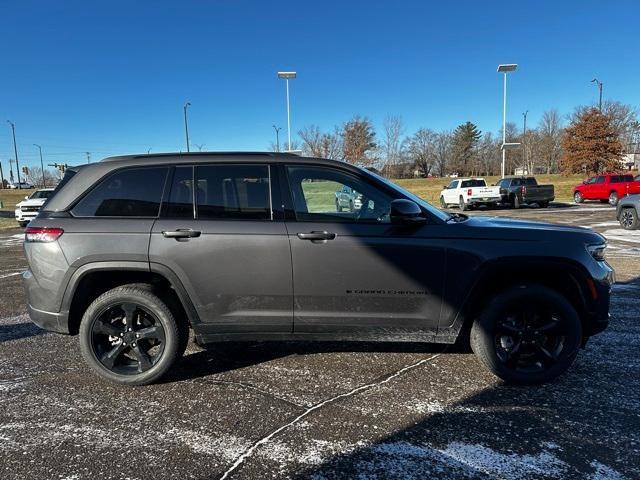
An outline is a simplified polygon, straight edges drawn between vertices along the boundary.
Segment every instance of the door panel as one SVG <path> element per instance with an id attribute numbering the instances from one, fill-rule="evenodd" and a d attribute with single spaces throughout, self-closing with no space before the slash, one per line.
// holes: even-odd
<path id="1" fill-rule="evenodd" d="M 292 296 L 291 255 L 284 223 L 265 221 L 234 221 L 161 219 L 156 222 L 152 231 L 149 253 L 150 262 L 164 264 L 176 274 L 190 295 L 204 327 L 208 333 L 264 332 L 292 332 Z M 190 229 L 201 232 L 198 238 L 165 238 L 163 231 L 172 232 L 180 229 Z"/>
<path id="2" fill-rule="evenodd" d="M 292 253 L 294 284 L 294 332 L 345 333 L 363 331 L 396 334 L 424 331 L 435 331 L 439 320 L 445 263 L 445 247 L 435 240 L 432 244 L 424 238 L 413 238 L 414 230 L 388 225 L 366 225 L 289 222 L 287 226 Z M 337 234 L 333 240 L 315 241 L 299 239 L 297 233 L 324 231 Z"/>
<path id="3" fill-rule="evenodd" d="M 216 333 L 267 332 L 290 333 L 293 329 L 291 255 L 285 226 L 283 219 L 274 219 L 270 169 L 269 165 L 229 164 L 175 167 L 169 196 L 163 211 L 163 217 L 153 225 L 149 248 L 149 262 L 163 264 L 175 273 L 189 294 L 202 323 L 199 327 L 201 333 Z"/>
<path id="4" fill-rule="evenodd" d="M 439 322 L 445 263 L 445 248 L 441 240 L 425 238 L 429 225 L 417 228 L 391 224 L 388 214 L 392 197 L 362 177 L 336 168 L 291 165 L 286 169 L 295 219 L 289 219 L 286 223 L 293 263 L 294 303 L 294 331 L 300 333 L 320 333 L 345 334 L 361 332 L 393 336 L 405 333 L 434 332 Z M 358 204 L 353 212 L 336 212 L 331 203 L 331 194 L 345 185 L 358 193 Z"/>

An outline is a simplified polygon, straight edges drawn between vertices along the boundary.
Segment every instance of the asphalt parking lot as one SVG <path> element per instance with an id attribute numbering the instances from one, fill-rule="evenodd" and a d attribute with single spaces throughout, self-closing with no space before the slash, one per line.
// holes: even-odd
<path id="1" fill-rule="evenodd" d="M 0 479 L 37 478 L 421 478 L 566 478 L 631 479 L 640 477 L 640 301 L 640 231 L 626 232 L 617 225 L 613 208 L 594 203 L 563 208 L 478 211 L 471 215 L 501 215 L 587 226 L 602 232 L 609 240 L 608 260 L 616 269 L 619 282 L 613 289 L 611 328 L 591 340 L 570 372 L 554 383 L 538 387 L 507 387 L 486 372 L 472 354 L 432 345 L 346 344 L 228 344 L 207 352 L 192 344 L 178 367 L 163 384 L 136 388 L 113 386 L 99 380 L 82 364 L 76 338 L 46 333 L 28 322 L 20 274 L 25 267 L 20 229 L 0 231 Z"/>

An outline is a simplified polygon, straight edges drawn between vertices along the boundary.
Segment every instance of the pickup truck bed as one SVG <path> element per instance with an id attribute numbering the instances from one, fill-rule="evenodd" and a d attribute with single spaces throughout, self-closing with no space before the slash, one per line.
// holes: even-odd
<path id="1" fill-rule="evenodd" d="M 503 203 L 511 204 L 514 208 L 518 208 L 522 204 L 528 204 L 535 203 L 542 207 L 546 207 L 549 203 L 555 199 L 555 191 L 554 186 L 550 184 L 544 185 L 538 185 L 535 177 L 506 177 L 498 182 Z"/>

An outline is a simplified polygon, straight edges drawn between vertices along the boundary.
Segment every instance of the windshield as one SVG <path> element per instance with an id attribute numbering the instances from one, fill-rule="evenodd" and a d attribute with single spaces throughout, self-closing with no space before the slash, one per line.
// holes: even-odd
<path id="1" fill-rule="evenodd" d="M 53 194 L 53 190 L 40 190 L 35 192 L 28 198 L 31 199 L 47 199 Z"/>
<path id="2" fill-rule="evenodd" d="M 396 184 L 377 174 L 369 170 L 359 167 L 363 171 L 367 173 L 407 198 L 415 202 L 434 216 L 443 221 L 448 221 L 451 217 L 451 215 L 438 209 L 414 194 Z"/>

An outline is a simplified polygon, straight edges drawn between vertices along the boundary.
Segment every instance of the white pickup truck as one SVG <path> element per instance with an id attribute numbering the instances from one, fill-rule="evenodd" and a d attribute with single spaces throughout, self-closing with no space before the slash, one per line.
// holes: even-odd
<path id="1" fill-rule="evenodd" d="M 446 208 L 450 205 L 458 205 L 462 211 L 481 205 L 497 205 L 501 200 L 500 186 L 488 186 L 483 178 L 461 178 L 452 180 L 450 184 L 441 191 L 440 201 L 442 208 Z"/>

